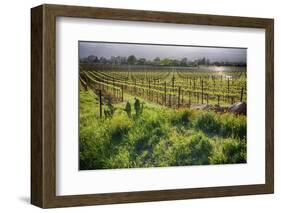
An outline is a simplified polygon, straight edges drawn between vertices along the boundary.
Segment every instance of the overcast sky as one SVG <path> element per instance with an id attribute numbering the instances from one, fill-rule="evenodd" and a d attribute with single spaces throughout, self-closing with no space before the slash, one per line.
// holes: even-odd
<path id="1" fill-rule="evenodd" d="M 83 58 L 92 55 L 109 58 L 112 56 L 122 56 L 127 57 L 130 55 L 134 55 L 138 58 L 155 59 L 153 58 L 160 57 L 161 59 L 165 58 L 180 59 L 185 57 L 192 60 L 204 57 L 210 59 L 211 63 L 213 61 L 244 62 L 246 62 L 247 49 L 243 48 L 223 48 L 205 47 L 183 46 L 152 45 L 142 44 L 113 43 L 89 42 L 79 42 L 79 54 L 80 58 Z"/>

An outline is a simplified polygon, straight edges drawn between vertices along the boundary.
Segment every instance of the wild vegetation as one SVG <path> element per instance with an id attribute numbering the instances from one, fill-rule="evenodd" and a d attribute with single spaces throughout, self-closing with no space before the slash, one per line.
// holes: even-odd
<path id="1" fill-rule="evenodd" d="M 79 68 L 80 90 L 80 106 L 79 163 L 81 170 L 126 168 L 158 167 L 223 164 L 245 163 L 247 159 L 247 123 L 245 113 L 239 114 L 230 112 L 229 107 L 238 102 L 247 103 L 246 62 L 209 61 L 206 57 L 192 60 L 185 58 L 180 59 L 162 58 L 157 57 L 153 59 L 139 58 L 131 55 L 127 57 L 116 56 L 110 58 L 91 56 L 80 58 Z"/>

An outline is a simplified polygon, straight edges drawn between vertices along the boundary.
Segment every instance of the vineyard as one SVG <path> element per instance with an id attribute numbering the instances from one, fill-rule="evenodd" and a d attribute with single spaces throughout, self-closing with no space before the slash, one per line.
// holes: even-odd
<path id="1" fill-rule="evenodd" d="M 247 95 L 246 72 L 245 67 L 217 67 L 215 72 L 210 67 L 183 69 L 171 67 L 162 68 L 133 66 L 119 67 L 90 67 L 80 66 L 79 78 L 80 84 L 80 103 L 79 166 L 80 170 L 99 169 L 131 168 L 196 165 L 246 163 L 246 116 L 225 111 L 199 110 L 195 106 L 218 106 L 222 109 L 226 109 L 233 104 L 239 102 L 247 103 Z"/>
<path id="2" fill-rule="evenodd" d="M 247 96 L 246 71 L 240 71 L 215 72 L 205 71 L 187 71 L 170 69 L 170 71 L 164 70 L 123 70 L 116 70 L 102 71 L 91 69 L 93 70 L 80 70 L 80 83 L 85 90 L 89 89 L 93 90 L 99 96 L 100 100 L 109 101 L 113 103 L 124 101 L 124 93 L 129 94 L 133 96 L 142 98 L 144 100 L 172 108 L 181 108 L 179 107 L 189 108 L 193 105 L 204 104 L 209 104 L 221 106 L 228 106 L 237 102 L 246 102 Z"/>

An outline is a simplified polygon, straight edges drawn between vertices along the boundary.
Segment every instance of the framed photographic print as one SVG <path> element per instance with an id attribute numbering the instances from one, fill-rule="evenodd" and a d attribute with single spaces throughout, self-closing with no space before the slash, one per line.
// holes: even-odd
<path id="1" fill-rule="evenodd" d="M 31 203 L 42 208 L 153 201 L 274 193 L 274 23 L 272 19 L 178 13 L 55 5 L 42 5 L 31 9 L 31 84 L 32 135 L 31 148 Z"/>

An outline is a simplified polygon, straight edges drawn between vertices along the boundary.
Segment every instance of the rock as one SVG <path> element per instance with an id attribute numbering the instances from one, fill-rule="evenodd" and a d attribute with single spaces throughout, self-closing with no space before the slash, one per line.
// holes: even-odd
<path id="1" fill-rule="evenodd" d="M 219 106 L 220 105 L 215 105 L 201 104 L 197 104 L 195 105 L 191 105 L 192 110 L 193 109 L 202 110 L 211 110 L 217 112 L 224 112 L 228 110 L 224 108 Z"/>
<path id="2" fill-rule="evenodd" d="M 213 110 L 217 112 L 225 112 L 226 111 L 225 107 L 222 107 L 216 104 L 216 105 L 213 106 Z"/>
<path id="3" fill-rule="evenodd" d="M 206 108 L 208 106 L 205 104 L 192 104 L 191 107 L 193 109 L 202 110 Z"/>
<path id="4" fill-rule="evenodd" d="M 244 102 L 240 102 L 236 103 L 232 105 L 228 108 L 228 111 L 233 113 L 246 115 L 247 108 L 247 104 Z"/>

